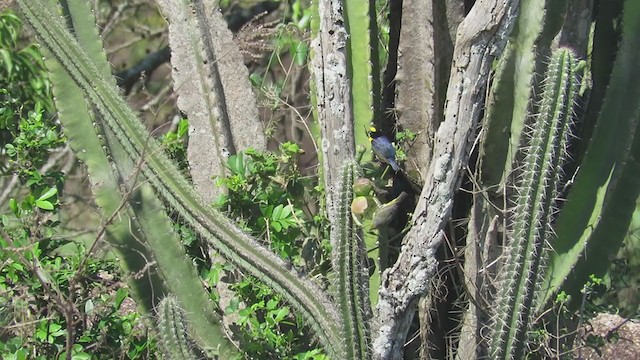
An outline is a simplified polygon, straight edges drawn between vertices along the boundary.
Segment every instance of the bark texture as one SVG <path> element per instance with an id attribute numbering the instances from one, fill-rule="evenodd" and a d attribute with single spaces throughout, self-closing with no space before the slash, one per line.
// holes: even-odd
<path id="1" fill-rule="evenodd" d="M 334 0 L 324 0 L 318 2 L 318 9 L 320 24 L 318 35 L 311 43 L 314 54 L 311 62 L 312 74 L 316 92 L 317 114 L 322 136 L 322 160 L 323 178 L 325 186 L 327 212 L 333 228 L 335 228 L 338 213 L 337 209 L 338 185 L 343 167 L 346 162 L 354 159 L 355 153 L 351 92 L 347 71 L 346 47 L 348 35 L 344 26 L 344 19 L 342 1 Z"/>
<path id="2" fill-rule="evenodd" d="M 379 318 L 383 320 L 373 343 L 373 349 L 376 359 L 401 359 L 403 346 L 418 298 L 427 291 L 429 282 L 437 270 L 437 262 L 434 255 L 443 238 L 443 229 L 450 216 L 454 194 L 459 186 L 462 170 L 466 167 L 471 147 L 481 115 L 492 62 L 503 49 L 517 12 L 519 0 L 479 0 L 473 7 L 458 29 L 448 90 L 444 120 L 435 134 L 433 156 L 426 175 L 424 187 L 414 214 L 413 225 L 406 238 L 400 255 L 395 265 L 383 274 L 378 311 Z"/>
<path id="3" fill-rule="evenodd" d="M 192 178 L 197 191 L 208 202 L 212 201 L 218 192 L 211 179 L 214 175 L 224 175 L 225 171 L 224 163 L 229 155 L 250 147 L 261 149 L 266 149 L 266 140 L 258 114 L 256 100 L 249 81 L 248 72 L 237 44 L 233 40 L 233 36 L 215 2 L 195 0 L 186 5 L 182 1 L 172 0 L 159 0 L 158 3 L 169 22 L 169 38 L 171 46 L 172 70 L 175 91 L 178 96 L 177 106 L 188 116 L 190 124 L 188 155 Z"/>

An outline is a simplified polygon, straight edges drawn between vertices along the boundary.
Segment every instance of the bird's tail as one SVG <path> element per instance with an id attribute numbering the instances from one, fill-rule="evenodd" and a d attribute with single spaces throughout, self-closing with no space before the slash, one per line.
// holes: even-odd
<path id="1" fill-rule="evenodd" d="M 398 172 L 400 169 L 399 165 L 396 163 L 394 159 L 390 159 L 389 162 L 389 164 L 392 168 L 394 172 Z"/>

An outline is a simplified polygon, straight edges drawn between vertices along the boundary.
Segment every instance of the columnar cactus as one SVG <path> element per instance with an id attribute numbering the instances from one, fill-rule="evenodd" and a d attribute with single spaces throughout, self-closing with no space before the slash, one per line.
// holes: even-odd
<path id="1" fill-rule="evenodd" d="M 520 149 L 523 159 L 516 189 L 515 206 L 512 210 L 509 233 L 503 252 L 505 257 L 499 274 L 496 312 L 490 342 L 490 356 L 495 359 L 508 358 L 518 359 L 523 356 L 527 331 L 530 327 L 531 310 L 536 291 L 544 274 L 543 259 L 548 250 L 545 246 L 547 242 L 551 241 L 553 232 L 551 228 L 557 198 L 571 125 L 574 105 L 579 85 L 576 73 L 577 60 L 571 50 L 562 48 L 556 51 L 552 57 L 544 81 L 544 87 L 539 112 L 531 117 L 529 129 L 525 131 Z"/>

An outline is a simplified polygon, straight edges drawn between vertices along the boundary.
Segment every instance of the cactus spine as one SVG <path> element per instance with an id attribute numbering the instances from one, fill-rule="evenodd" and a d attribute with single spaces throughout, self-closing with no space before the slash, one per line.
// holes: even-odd
<path id="1" fill-rule="evenodd" d="M 162 299 L 158 306 L 157 313 L 157 324 L 160 336 L 158 340 L 158 344 L 163 354 L 165 359 L 171 360 L 186 359 L 184 360 L 197 359 L 201 356 L 198 352 L 193 342 L 188 336 L 186 321 L 183 310 L 179 306 L 177 299 L 171 295 Z"/>
<path id="2" fill-rule="evenodd" d="M 336 230 L 338 241 L 334 267 L 337 271 L 337 292 L 336 297 L 339 301 L 344 334 L 348 359 L 367 359 L 368 343 L 368 330 L 366 315 L 369 311 L 368 284 L 368 275 L 365 264 L 364 244 L 361 240 L 363 234 L 358 234 L 353 222 L 351 210 L 351 205 L 353 198 L 353 187 L 355 164 L 349 161 L 344 165 L 340 187 L 340 195 L 339 202 L 340 216 Z"/>
<path id="3" fill-rule="evenodd" d="M 544 245 L 551 237 L 552 233 L 550 229 L 558 187 L 562 172 L 562 164 L 566 154 L 566 145 L 573 112 L 572 108 L 579 85 L 576 79 L 575 70 L 577 61 L 571 50 L 562 48 L 554 52 L 545 78 L 541 104 L 520 149 L 523 155 L 522 165 L 512 217 L 510 235 L 504 251 L 505 258 L 499 280 L 499 288 L 496 300 L 497 304 L 490 343 L 489 355 L 494 359 L 515 359 L 522 358 L 531 315 L 531 308 L 542 272 L 541 266 L 545 253 Z"/>

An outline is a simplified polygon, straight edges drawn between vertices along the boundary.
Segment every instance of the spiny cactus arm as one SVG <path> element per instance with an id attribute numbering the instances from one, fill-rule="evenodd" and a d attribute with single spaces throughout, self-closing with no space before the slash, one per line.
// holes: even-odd
<path id="1" fill-rule="evenodd" d="M 59 18 L 53 15 L 37 1 L 20 0 L 19 7 L 43 43 L 48 47 L 85 94 L 87 99 L 102 115 L 104 126 L 111 130 L 132 161 L 145 160 L 141 173 L 168 207 L 190 225 L 229 260 L 273 288 L 284 296 L 314 330 L 322 344 L 333 357 L 341 358 L 344 348 L 340 336 L 342 327 L 335 306 L 311 280 L 290 270 L 283 261 L 237 227 L 221 214 L 199 200 L 199 196 L 182 176 L 177 168 L 163 152 L 156 141 L 152 139 L 110 83 L 103 80 L 85 54 L 65 29 Z"/>
<path id="2" fill-rule="evenodd" d="M 317 115 L 322 140 L 321 171 L 325 188 L 326 212 L 331 225 L 331 242 L 334 249 L 345 250 L 351 248 L 351 244 L 346 248 L 342 245 L 344 226 L 344 214 L 342 209 L 343 165 L 355 159 L 354 133 L 351 90 L 346 50 L 348 36 L 345 25 L 343 2 L 338 0 L 322 0 L 317 3 L 317 21 L 312 27 L 317 30 L 316 38 L 312 41 L 311 66 Z M 354 284 L 345 283 L 338 287 L 342 313 L 341 322 L 348 321 L 340 327 L 344 335 L 352 341 L 344 347 L 352 359 L 363 354 L 360 341 L 365 341 L 359 332 L 363 330 L 351 311 L 356 305 L 349 296 L 352 292 L 343 293 L 343 288 Z M 332 253 L 332 265 L 339 281 L 353 281 L 349 272 L 352 269 L 343 251 L 338 250 Z M 362 94 L 361 101 L 369 101 L 366 93 Z"/>
<path id="3" fill-rule="evenodd" d="M 193 335 L 200 345 L 226 358 L 237 355 L 237 350 L 225 337 L 213 308 L 192 264 L 187 258 L 178 236 L 173 230 L 160 202 L 149 185 L 138 183 L 136 164 L 131 161 L 110 130 L 88 120 L 95 117 L 86 107 L 82 92 L 68 74 L 53 57 L 49 56 L 47 61 L 56 95 L 56 104 L 59 110 L 59 116 L 70 144 L 89 171 L 96 202 L 104 213 L 104 218 L 113 220 L 108 226 L 107 239 L 121 258 L 130 275 L 129 280 L 136 302 L 148 313 L 161 297 L 169 291 L 173 291 L 184 306 L 197 311 L 188 314 Z M 110 76 L 110 69 L 100 40 L 94 26 L 87 27 L 93 16 L 86 2 L 78 0 L 67 1 L 68 18 L 83 47 L 94 50 L 89 54 L 105 76 Z"/>
<path id="4" fill-rule="evenodd" d="M 517 191 L 510 235 L 503 251 L 506 257 L 499 273 L 497 301 L 490 339 L 489 356 L 493 359 L 521 359 L 524 355 L 527 332 L 530 328 L 532 314 L 531 310 L 535 292 L 544 273 L 542 262 L 546 252 L 545 245 L 551 238 L 551 222 L 562 171 L 563 160 L 566 156 L 566 140 L 570 135 L 568 130 L 572 121 L 573 109 L 580 83 L 575 73 L 577 61 L 572 51 L 563 48 L 554 52 L 543 82 L 544 86 L 540 108 L 531 123 L 531 129 L 524 133 L 520 148 L 524 155 L 520 180 L 516 186 Z"/>
<path id="5" fill-rule="evenodd" d="M 130 225 L 135 215 L 133 211 L 125 205 L 124 197 L 119 192 L 123 179 L 113 172 L 109 159 L 103 151 L 106 140 L 103 133 L 99 136 L 87 136 L 87 134 L 95 134 L 98 130 L 90 120 L 95 116 L 86 105 L 83 94 L 59 63 L 52 58 L 45 47 L 44 52 L 46 65 L 53 85 L 53 93 L 59 119 L 63 125 L 70 146 L 92 174 L 89 178 L 96 203 L 100 208 L 106 221 L 102 226 L 106 226 L 106 237 L 109 242 L 116 245 L 115 250 L 120 253 L 125 268 L 130 273 L 138 273 L 148 266 L 150 270 L 155 268 L 145 258 L 152 258 L 151 252 L 134 238 L 139 235 L 136 225 L 132 230 Z M 141 309 L 147 313 L 152 310 L 154 299 L 149 295 L 155 291 L 160 295 L 165 292 L 164 284 L 156 272 L 150 272 L 150 276 L 143 279 L 130 279 L 129 284 Z M 83 26 L 73 22 L 76 16 L 92 21 L 93 17 L 84 1 L 70 1 L 65 9 L 74 15 L 67 18 L 71 25 Z M 92 35 L 77 37 L 88 48 L 93 49 L 92 58 L 99 61 L 104 54 L 102 47 L 95 44 L 95 31 Z M 58 1 L 50 0 L 44 3 L 53 11 L 60 11 Z M 130 243 L 134 246 L 124 247 L 116 246 Z M 106 58 L 101 59 L 106 63 Z"/>
<path id="6" fill-rule="evenodd" d="M 129 226 L 131 218 L 136 216 L 126 207 L 122 208 L 122 197 L 119 193 L 119 181 L 112 171 L 111 165 L 103 151 L 103 146 L 97 136 L 85 136 L 96 132 L 89 120 L 92 116 L 85 104 L 83 96 L 75 84 L 55 60 L 47 58 L 46 64 L 49 71 L 59 117 L 65 129 L 65 134 L 72 149 L 76 152 L 76 156 L 82 161 L 91 174 L 90 178 L 92 189 L 96 203 L 101 209 L 105 219 L 113 219 L 110 224 L 106 223 L 101 226 L 107 226 L 106 238 L 109 242 L 115 245 L 115 249 L 120 255 L 123 267 L 130 273 L 140 273 L 149 263 L 145 258 L 151 259 L 152 255 L 148 248 L 135 240 L 136 234 L 132 233 Z M 150 271 L 151 276 L 138 279 L 132 278 L 128 282 L 135 298 L 142 311 L 149 313 L 153 307 L 153 298 L 147 295 L 156 292 L 160 294 L 165 292 L 163 282 L 155 271 Z M 138 246 L 125 246 L 125 244 L 133 244 Z M 67 128 L 76 130 L 68 132 Z M 149 270 L 155 269 L 152 265 Z M 119 210 L 120 214 L 116 215 Z"/>
<path id="7" fill-rule="evenodd" d="M 169 39 L 171 46 L 172 75 L 174 82 L 174 89 L 178 97 L 178 107 L 188 115 L 191 130 L 189 135 L 188 158 L 195 187 L 205 201 L 212 202 L 221 188 L 212 185 L 211 177 L 224 175 L 226 156 L 250 147 L 257 149 L 266 149 L 266 140 L 258 113 L 256 99 L 251 87 L 248 72 L 239 49 L 219 10 L 217 1 L 201 1 L 159 0 L 158 5 L 169 21 Z"/>
<path id="8" fill-rule="evenodd" d="M 96 26 L 96 18 L 89 2 L 81 0 L 65 0 L 63 9 L 69 12 L 64 14 L 70 29 L 73 29 L 73 34 L 94 63 L 103 76 L 105 80 L 112 81 L 115 83 L 115 79 L 111 74 L 111 66 L 107 60 L 106 54 Z M 63 3 L 59 0 L 47 0 L 51 3 Z"/>
<path id="9" fill-rule="evenodd" d="M 587 68 L 591 75 L 591 85 L 587 94 L 588 98 L 584 115 L 581 119 L 581 123 L 578 129 L 577 137 L 583 140 L 578 144 L 577 157 L 583 158 L 590 144 L 590 140 L 593 136 L 603 103 L 605 99 L 618 50 L 620 46 L 623 27 L 617 25 L 621 23 L 624 0 L 611 0 L 606 5 L 600 4 L 594 14 L 593 19 L 594 23 L 590 38 L 588 49 L 589 56 L 584 58 L 588 61 Z"/>
<path id="10" fill-rule="evenodd" d="M 458 28 L 458 34 L 448 91 L 445 118 L 436 135 L 433 160 L 427 173 L 426 180 L 418 205 L 414 213 L 413 226 L 407 235 L 405 244 L 396 264 L 384 273 L 378 306 L 378 316 L 382 320 L 373 347 L 375 359 L 400 359 L 409 323 L 413 315 L 415 301 L 427 291 L 429 281 L 438 269 L 434 253 L 442 241 L 442 231 L 450 215 L 454 193 L 458 189 L 462 170 L 466 166 L 480 116 L 492 60 L 500 54 L 516 16 L 519 1 L 478 1 Z M 485 15 L 492 12 L 491 18 Z"/>
<path id="11" fill-rule="evenodd" d="M 202 353 L 189 337 L 187 330 L 187 320 L 185 317 L 185 311 L 181 308 L 179 303 L 175 297 L 170 295 L 162 299 L 157 307 L 157 319 L 156 323 L 159 330 L 158 344 L 164 359 L 171 360 L 194 360 L 202 358 Z"/>
<path id="12" fill-rule="evenodd" d="M 166 214 L 162 203 L 149 185 L 142 185 L 137 189 L 136 196 L 132 200 L 132 206 L 136 212 L 136 218 L 140 224 L 140 230 L 145 237 L 136 240 L 144 239 L 148 247 L 152 250 L 157 267 L 170 293 L 174 295 L 181 307 L 186 310 L 184 315 L 187 322 L 188 335 L 207 354 L 220 356 L 221 359 L 230 359 L 238 356 L 238 350 L 226 336 L 220 317 L 216 312 L 210 299 L 210 295 L 206 292 L 191 260 L 186 254 L 179 237 L 172 228 L 172 222 Z"/>
<path id="13" fill-rule="evenodd" d="M 92 116 L 88 111 L 81 112 L 84 102 L 82 95 L 67 73 L 50 59 L 47 63 L 54 86 L 59 115 L 72 148 L 84 150 L 75 152 L 89 171 L 96 202 L 104 213 L 104 219 L 114 219 L 108 226 L 106 238 L 120 256 L 123 265 L 129 275 L 129 281 L 135 300 L 144 312 L 150 312 L 155 302 L 164 294 L 171 290 L 178 294 L 184 306 L 201 310 L 188 314 L 195 338 L 204 348 L 211 349 L 226 358 L 236 353 L 236 348 L 226 339 L 202 286 L 185 254 L 156 196 L 148 185 L 136 184 L 134 163 L 122 161 L 122 156 L 127 154 L 121 149 L 114 149 L 115 136 L 107 130 L 101 133 L 102 145 L 96 136 L 86 136 L 97 130 L 86 119 Z M 103 147 L 111 149 L 108 158 L 103 152 Z M 181 262 L 177 255 L 182 253 L 184 257 Z"/>
<path id="14" fill-rule="evenodd" d="M 368 274 L 364 246 L 359 229 L 354 226 L 351 208 L 353 197 L 353 183 L 356 164 L 348 160 L 343 167 L 343 172 L 340 187 L 340 220 L 332 235 L 338 238 L 337 246 L 334 250 L 335 256 L 335 268 L 337 284 L 335 296 L 339 303 L 344 331 L 344 339 L 347 352 L 345 359 L 369 359 L 369 330 L 370 306 L 368 294 Z"/>
<path id="15" fill-rule="evenodd" d="M 548 292 L 536 306 L 541 309 L 567 279 L 565 290 L 575 298 L 590 274 L 603 275 L 609 267 L 608 254 L 614 254 L 626 236 L 633 236 L 635 230 L 632 218 L 637 216 L 637 201 L 640 191 L 638 177 L 640 153 L 640 84 L 637 80 L 640 76 L 640 24 L 637 20 L 640 16 L 640 2 L 628 0 L 624 4 L 622 41 L 614 64 L 605 98 L 597 122 L 597 126 L 586 154 L 556 225 L 557 239 L 553 246 L 545 287 Z"/>

